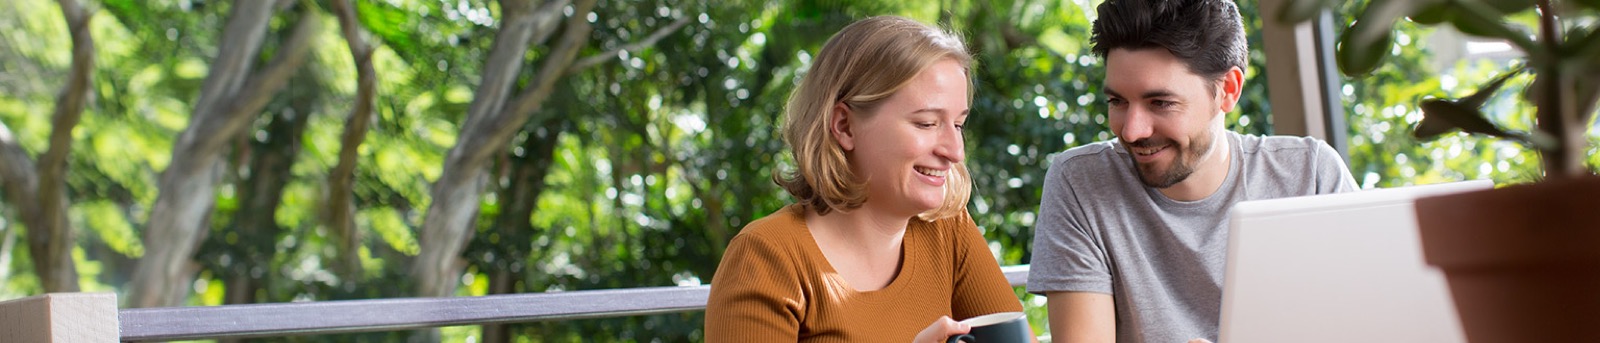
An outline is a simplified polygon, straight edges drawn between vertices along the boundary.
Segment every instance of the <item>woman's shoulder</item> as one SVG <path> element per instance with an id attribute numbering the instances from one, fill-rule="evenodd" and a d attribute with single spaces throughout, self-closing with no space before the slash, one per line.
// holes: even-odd
<path id="1" fill-rule="evenodd" d="M 743 227 L 735 236 L 731 244 L 782 245 L 787 245 L 800 241 L 801 236 L 807 234 L 805 223 L 803 206 L 796 204 L 790 204 L 768 215 L 755 220 Z"/>

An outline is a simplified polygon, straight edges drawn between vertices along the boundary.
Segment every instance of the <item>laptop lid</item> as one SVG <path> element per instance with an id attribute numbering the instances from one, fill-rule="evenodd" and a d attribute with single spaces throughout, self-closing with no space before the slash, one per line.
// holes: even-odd
<path id="1" fill-rule="evenodd" d="M 1490 180 L 1471 181 L 1289 198 L 1241 202 L 1232 209 L 1219 338 L 1224 343 L 1285 342 L 1464 342 L 1464 336 L 1442 273 L 1423 261 L 1413 202 L 1420 197 L 1493 188 Z"/>

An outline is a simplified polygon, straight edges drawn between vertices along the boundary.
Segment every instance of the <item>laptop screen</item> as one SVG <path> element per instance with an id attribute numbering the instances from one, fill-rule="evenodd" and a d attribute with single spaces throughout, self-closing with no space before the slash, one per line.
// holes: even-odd
<path id="1" fill-rule="evenodd" d="M 1347 193 L 1243 202 L 1232 208 L 1220 332 L 1221 343 L 1285 342 L 1465 342 L 1443 274 L 1423 261 L 1413 201 L 1420 197 L 1492 188 L 1491 180 L 1474 181 L 1370 190 Z"/>

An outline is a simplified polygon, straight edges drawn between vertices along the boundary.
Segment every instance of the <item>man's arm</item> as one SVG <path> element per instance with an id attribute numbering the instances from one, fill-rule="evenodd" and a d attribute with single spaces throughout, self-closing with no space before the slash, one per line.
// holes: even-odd
<path id="1" fill-rule="evenodd" d="M 1360 189 L 1340 154 L 1325 142 L 1318 140 L 1316 146 L 1316 164 L 1320 170 L 1314 170 L 1317 184 L 1317 194 L 1341 193 Z"/>
<path id="2" fill-rule="evenodd" d="M 1115 342 L 1115 314 L 1112 296 L 1108 294 L 1089 292 L 1049 292 L 1047 296 L 1047 305 L 1051 334 L 1051 341 L 1055 343 L 1106 343 Z"/>

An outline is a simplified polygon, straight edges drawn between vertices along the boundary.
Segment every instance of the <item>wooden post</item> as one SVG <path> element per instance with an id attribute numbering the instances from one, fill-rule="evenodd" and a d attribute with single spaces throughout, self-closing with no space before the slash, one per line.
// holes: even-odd
<path id="1" fill-rule="evenodd" d="M 118 310 L 115 293 L 52 293 L 37 296 L 0 302 L 0 342 L 37 343 L 117 342 L 119 338 Z"/>
<path id="2" fill-rule="evenodd" d="M 1267 74 L 1271 109 L 1273 134 L 1316 137 L 1325 141 L 1348 160 L 1349 153 L 1347 145 L 1348 127 L 1343 109 L 1341 87 L 1342 82 L 1333 63 L 1333 16 L 1326 11 L 1309 21 L 1291 25 L 1278 22 L 1276 18 L 1280 9 L 1294 0 L 1260 0 L 1259 7 L 1262 24 L 1262 43 L 1260 47 L 1267 59 L 1264 68 Z"/>

